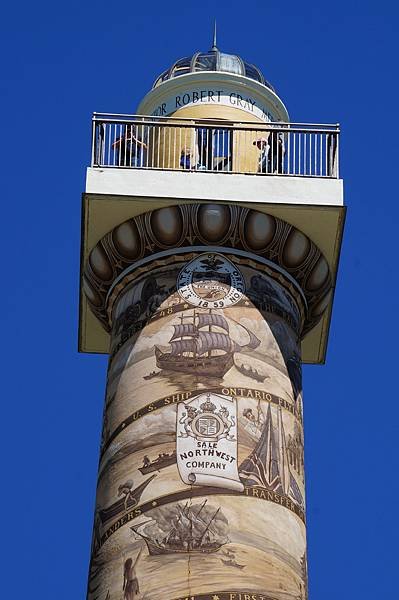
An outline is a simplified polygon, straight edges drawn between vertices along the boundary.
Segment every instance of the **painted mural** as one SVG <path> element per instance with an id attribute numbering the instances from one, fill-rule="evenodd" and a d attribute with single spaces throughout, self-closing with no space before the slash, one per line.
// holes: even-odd
<path id="1" fill-rule="evenodd" d="M 249 258 L 238 259 L 230 254 L 189 252 L 172 261 L 168 257 L 146 272 L 136 272 L 113 303 L 111 317 L 113 329 L 104 417 L 88 594 L 88 600 L 208 600 L 306 600 L 307 588 L 301 369 L 299 339 L 302 323 L 300 308 L 281 280 L 273 279 Z"/>

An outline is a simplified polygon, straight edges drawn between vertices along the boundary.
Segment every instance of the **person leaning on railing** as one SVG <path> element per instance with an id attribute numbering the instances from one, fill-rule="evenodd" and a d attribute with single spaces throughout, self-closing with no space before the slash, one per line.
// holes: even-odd
<path id="1" fill-rule="evenodd" d="M 268 138 L 264 137 L 260 137 L 253 141 L 253 145 L 257 145 L 256 146 L 260 152 L 259 158 L 258 171 L 260 173 L 269 173 L 269 156 L 270 146 L 268 142 Z"/>
<path id="2" fill-rule="evenodd" d="M 112 144 L 112 148 L 116 151 L 116 165 L 121 166 L 128 166 L 138 167 L 143 166 L 143 151 L 147 149 L 147 145 L 134 134 L 136 134 L 136 130 L 135 126 L 131 125 L 126 127 L 127 131 Z"/>
<path id="3" fill-rule="evenodd" d="M 272 130 L 269 136 L 269 143 L 271 147 L 271 172 L 275 174 L 281 174 L 285 171 L 283 167 L 285 152 L 285 146 L 284 135 L 282 131 Z"/>
<path id="4" fill-rule="evenodd" d="M 258 170 L 259 173 L 279 174 L 284 172 L 283 165 L 284 161 L 285 149 L 284 134 L 280 131 L 273 130 L 267 134 L 267 137 L 260 137 L 253 141 L 253 143 L 260 151 Z"/>

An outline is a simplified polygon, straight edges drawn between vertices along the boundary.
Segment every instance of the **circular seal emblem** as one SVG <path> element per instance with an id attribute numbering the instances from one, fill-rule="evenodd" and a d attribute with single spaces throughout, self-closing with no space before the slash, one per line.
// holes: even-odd
<path id="1" fill-rule="evenodd" d="M 187 264 L 180 272 L 177 281 L 177 287 L 179 294 L 184 300 L 192 305 L 204 308 L 221 308 L 230 306 L 235 304 L 242 299 L 245 288 L 244 278 L 235 265 L 222 255 L 211 253 L 207 253 L 197 257 Z"/>

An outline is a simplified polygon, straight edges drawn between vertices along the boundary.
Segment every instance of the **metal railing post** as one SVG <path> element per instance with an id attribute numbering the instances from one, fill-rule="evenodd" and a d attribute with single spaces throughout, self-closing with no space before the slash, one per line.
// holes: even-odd
<path id="1" fill-rule="evenodd" d="M 96 129 L 96 125 L 95 114 L 97 113 L 94 113 L 92 119 L 92 138 L 91 159 L 91 167 L 95 166 L 96 162 L 97 154 L 97 150 Z"/>

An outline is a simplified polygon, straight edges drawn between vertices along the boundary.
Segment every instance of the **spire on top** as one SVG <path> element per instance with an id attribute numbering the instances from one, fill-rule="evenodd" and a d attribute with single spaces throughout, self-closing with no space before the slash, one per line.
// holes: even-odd
<path id="1" fill-rule="evenodd" d="M 217 27 L 216 20 L 215 18 L 214 25 L 213 40 L 213 44 L 211 50 L 212 51 L 218 51 L 217 44 Z"/>

